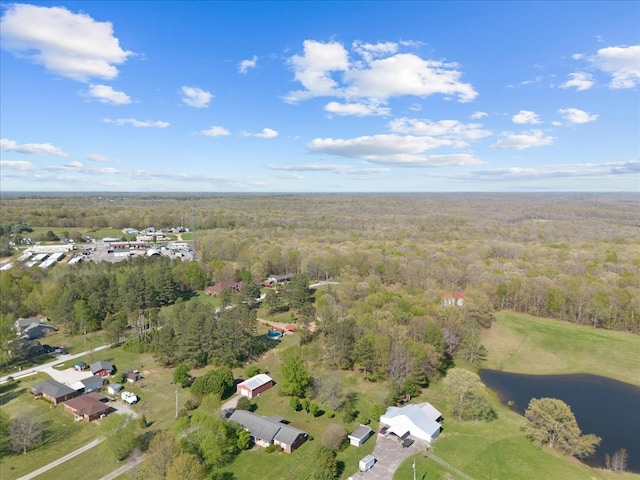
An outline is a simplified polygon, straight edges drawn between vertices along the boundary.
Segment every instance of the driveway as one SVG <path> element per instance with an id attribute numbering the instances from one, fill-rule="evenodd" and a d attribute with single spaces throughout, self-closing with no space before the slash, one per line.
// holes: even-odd
<path id="1" fill-rule="evenodd" d="M 410 446 L 405 448 L 397 441 L 390 437 L 378 436 L 376 445 L 372 454 L 377 460 L 373 467 L 369 470 L 365 472 L 358 472 L 350 477 L 352 480 L 388 480 L 393 478 L 394 472 L 404 460 L 410 456 L 419 452 L 426 446 L 424 445 L 419 445 L 417 441 Z"/>

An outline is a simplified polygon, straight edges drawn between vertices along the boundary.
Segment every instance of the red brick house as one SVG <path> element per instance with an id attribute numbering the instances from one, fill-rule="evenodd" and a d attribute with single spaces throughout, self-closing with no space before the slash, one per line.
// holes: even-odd
<path id="1" fill-rule="evenodd" d="M 259 374 L 242 382 L 237 385 L 237 393 L 248 398 L 253 398 L 257 396 L 261 393 L 267 390 L 273 386 L 273 381 L 267 374 Z"/>
<path id="2" fill-rule="evenodd" d="M 102 377 L 106 377 L 112 374 L 114 370 L 113 366 L 110 362 L 104 361 L 100 361 L 93 363 L 90 367 L 91 373 L 94 375 L 98 375 Z"/>
<path id="3" fill-rule="evenodd" d="M 74 389 L 68 386 L 54 380 L 46 380 L 35 385 L 30 389 L 35 398 L 42 398 L 56 405 L 69 399 L 76 397 L 77 393 Z"/>
<path id="4" fill-rule="evenodd" d="M 95 392 L 93 392 L 88 394 L 75 398 L 69 400 L 64 403 L 66 411 L 74 415 L 75 421 L 83 421 L 88 422 L 105 416 L 109 413 L 110 407 L 103 401 L 107 398 Z"/>

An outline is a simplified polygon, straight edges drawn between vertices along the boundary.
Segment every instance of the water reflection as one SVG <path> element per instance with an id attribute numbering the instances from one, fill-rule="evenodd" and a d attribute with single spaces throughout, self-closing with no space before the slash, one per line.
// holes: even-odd
<path id="1" fill-rule="evenodd" d="M 501 402 L 521 414 L 525 411 L 531 398 L 551 397 L 561 399 L 570 406 L 583 433 L 593 433 L 600 436 L 602 440 L 593 457 L 585 460 L 586 464 L 605 468 L 605 454 L 612 455 L 621 448 L 625 448 L 628 453 L 627 471 L 640 472 L 640 387 L 602 377 L 584 374 L 570 375 L 527 375 L 488 370 L 482 370 L 478 373 L 484 383 L 498 394 Z"/>

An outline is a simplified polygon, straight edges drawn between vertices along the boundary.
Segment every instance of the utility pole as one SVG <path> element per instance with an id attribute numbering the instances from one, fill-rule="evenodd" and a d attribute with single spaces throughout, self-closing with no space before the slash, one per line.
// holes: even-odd
<path id="1" fill-rule="evenodd" d="M 178 417 L 178 391 L 176 388 L 175 393 L 175 408 L 176 412 L 175 415 L 177 419 Z"/>
<path id="2" fill-rule="evenodd" d="M 413 480 L 416 480 L 416 463 L 414 458 L 413 465 Z"/>

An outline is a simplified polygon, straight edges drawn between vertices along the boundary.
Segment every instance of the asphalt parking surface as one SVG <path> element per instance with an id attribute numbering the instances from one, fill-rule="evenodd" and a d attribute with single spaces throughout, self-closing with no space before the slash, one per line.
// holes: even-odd
<path id="1" fill-rule="evenodd" d="M 415 454 L 426 448 L 426 445 L 421 445 L 417 441 L 409 447 L 404 447 L 397 441 L 391 437 L 378 436 L 376 445 L 372 455 L 376 458 L 376 462 L 372 468 L 365 472 L 357 472 L 349 478 L 356 480 L 388 480 L 393 478 L 394 472 L 404 460 L 410 456 Z"/>

